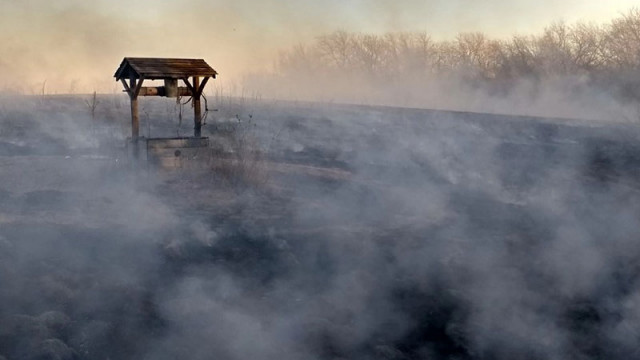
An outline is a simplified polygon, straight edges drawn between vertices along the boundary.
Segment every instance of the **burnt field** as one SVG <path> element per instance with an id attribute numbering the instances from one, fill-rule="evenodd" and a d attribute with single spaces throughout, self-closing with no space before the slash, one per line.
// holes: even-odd
<path id="1" fill-rule="evenodd" d="M 164 172 L 131 163 L 123 146 L 129 130 L 127 98 L 103 96 L 92 114 L 89 100 L 81 97 L 0 98 L 0 359 L 550 359 L 628 359 L 638 357 L 640 330 L 640 221 L 640 127 L 607 119 L 597 122 L 395 108 L 221 99 L 211 103 L 203 135 L 211 137 L 212 152 L 232 161 Z M 190 135 L 192 120 L 170 101 L 141 101 L 141 134 L 150 137 Z"/>

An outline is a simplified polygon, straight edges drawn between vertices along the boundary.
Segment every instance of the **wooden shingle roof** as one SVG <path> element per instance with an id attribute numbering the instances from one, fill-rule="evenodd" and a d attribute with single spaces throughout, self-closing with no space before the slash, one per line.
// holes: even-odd
<path id="1" fill-rule="evenodd" d="M 143 77 L 146 79 L 162 79 L 167 78 L 180 79 L 195 76 L 211 77 L 216 78 L 217 72 L 212 68 L 202 59 L 187 59 L 165 58 L 145 58 L 125 57 L 114 75 L 117 80 L 124 79 L 128 79 L 132 76 L 137 79 Z"/>

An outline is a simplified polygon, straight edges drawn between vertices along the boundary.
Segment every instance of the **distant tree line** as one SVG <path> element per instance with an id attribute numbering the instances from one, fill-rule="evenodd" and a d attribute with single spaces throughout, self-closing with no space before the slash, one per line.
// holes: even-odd
<path id="1" fill-rule="evenodd" d="M 461 33 L 451 41 L 435 41 L 428 33 L 390 33 L 379 35 L 338 31 L 317 37 L 313 43 L 305 45 L 301 44 L 281 53 L 277 61 L 275 74 L 282 80 L 291 82 L 312 81 L 324 78 L 348 77 L 367 81 L 372 84 L 384 84 L 407 81 L 414 82 L 453 78 L 472 85 L 482 86 L 496 92 L 506 92 L 519 81 L 526 79 L 533 81 L 570 76 L 579 78 L 590 85 L 600 86 L 615 94 L 616 98 L 631 100 L 640 99 L 640 9 L 635 8 L 604 25 L 589 23 L 568 24 L 561 22 L 553 23 L 537 35 L 517 35 L 505 40 L 493 39 L 481 33 Z"/>

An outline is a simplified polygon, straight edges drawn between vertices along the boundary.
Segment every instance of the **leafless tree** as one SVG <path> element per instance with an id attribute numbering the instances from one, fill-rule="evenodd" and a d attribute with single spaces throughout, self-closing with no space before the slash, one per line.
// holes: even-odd
<path id="1" fill-rule="evenodd" d="M 577 76 L 608 91 L 640 95 L 640 9 L 633 9 L 603 26 L 590 23 L 580 23 L 569 25 L 563 22 L 553 23 L 537 35 L 516 35 L 507 40 L 495 40 L 481 33 L 462 33 L 450 41 L 434 41 L 427 33 L 409 33 L 367 34 L 338 31 L 318 37 L 314 43 L 305 45 L 301 44 L 281 53 L 276 68 L 279 75 L 291 75 L 292 81 L 311 81 L 327 83 L 326 79 L 339 78 L 342 84 L 364 79 L 374 85 L 388 86 L 392 82 L 399 84 L 409 80 L 413 84 L 427 83 L 432 80 L 460 79 L 471 81 L 476 84 L 498 85 L 503 89 L 524 78 L 537 81 L 565 76 Z"/>
<path id="2" fill-rule="evenodd" d="M 609 65 L 618 68 L 636 69 L 640 68 L 640 9 L 635 8 L 618 18 L 613 20 L 606 31 L 605 40 L 605 48 L 604 52 Z"/>
<path id="3" fill-rule="evenodd" d="M 357 37 L 357 41 L 355 43 L 355 63 L 358 69 L 364 73 L 373 76 L 384 71 L 385 59 L 384 54 L 386 49 L 386 45 L 383 38 L 376 35 L 361 34 Z"/>
<path id="4" fill-rule="evenodd" d="M 324 62 L 329 65 L 341 69 L 348 68 L 353 59 L 355 42 L 354 35 L 345 31 L 340 30 L 327 35 L 320 36 L 317 40 L 316 45 L 319 55 Z"/>
<path id="5" fill-rule="evenodd" d="M 601 67 L 604 63 L 603 50 L 604 40 L 604 32 L 599 26 L 592 24 L 578 23 L 570 28 L 569 38 L 571 45 L 571 53 L 572 61 L 577 68 L 586 71 L 591 71 Z"/>

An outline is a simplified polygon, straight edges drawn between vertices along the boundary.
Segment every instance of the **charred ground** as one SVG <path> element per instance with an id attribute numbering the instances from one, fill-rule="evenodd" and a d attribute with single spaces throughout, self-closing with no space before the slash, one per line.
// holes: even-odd
<path id="1" fill-rule="evenodd" d="M 237 160 L 225 174 L 210 169 L 169 172 L 133 170 L 122 149 L 128 110 L 118 97 L 105 97 L 97 116 L 90 117 L 81 98 L 3 99 L 0 115 L 0 359 L 47 359 L 212 358 L 391 359 L 632 358 L 637 352 L 640 247 L 638 241 L 640 147 L 635 143 L 640 131 L 633 125 L 407 109 L 226 100 L 205 126 L 218 150 Z M 174 109 L 156 101 L 143 110 L 141 127 L 154 137 L 190 132 L 188 122 L 177 126 Z"/>

